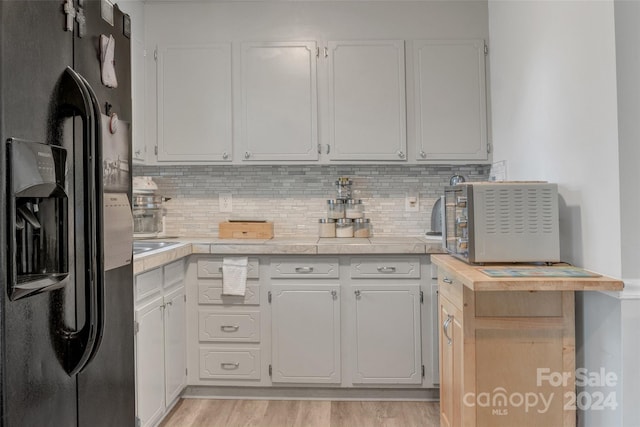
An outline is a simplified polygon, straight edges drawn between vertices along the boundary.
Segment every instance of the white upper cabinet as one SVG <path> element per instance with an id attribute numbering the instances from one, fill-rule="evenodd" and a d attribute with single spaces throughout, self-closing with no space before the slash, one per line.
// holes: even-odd
<path id="1" fill-rule="evenodd" d="M 381 40 L 379 41 L 333 41 L 328 43 L 329 127 L 329 160 L 382 161 L 396 160 L 406 161 L 406 117 L 404 40 Z"/>
<path id="2" fill-rule="evenodd" d="M 416 159 L 420 161 L 488 161 L 485 71 L 485 45 L 483 40 L 416 40 L 414 44 L 415 108 L 417 143 Z"/>
<path id="3" fill-rule="evenodd" d="M 158 135 L 157 158 L 159 162 L 168 161 L 223 162 L 232 160 L 232 137 L 231 48 L 230 42 L 201 45 L 166 46 L 158 48 L 158 84 L 157 92 L 158 98 Z"/>
<path id="4" fill-rule="evenodd" d="M 143 42 L 134 38 L 131 42 L 132 104 L 132 108 L 133 112 L 132 117 L 133 124 L 132 129 L 132 160 L 135 162 L 144 162 L 146 158 L 146 153 L 144 123 L 145 77 L 145 51 Z"/>
<path id="5" fill-rule="evenodd" d="M 243 161 L 298 161 L 318 159 L 317 101 L 316 72 L 316 42 L 247 42 L 242 44 L 241 57 L 241 127 L 240 156 Z"/>

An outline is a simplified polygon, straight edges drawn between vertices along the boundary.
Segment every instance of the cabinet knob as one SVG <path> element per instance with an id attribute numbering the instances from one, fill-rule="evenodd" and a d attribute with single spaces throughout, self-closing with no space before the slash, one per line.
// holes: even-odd
<path id="1" fill-rule="evenodd" d="M 397 154 L 399 158 L 403 159 L 405 158 L 405 154 L 404 152 L 399 150 L 398 152 L 397 150 Z"/>
<path id="2" fill-rule="evenodd" d="M 336 290 L 332 290 L 331 293 L 332 298 L 335 299 L 337 298 L 337 292 Z"/>
<path id="3" fill-rule="evenodd" d="M 229 158 L 229 156 L 227 152 L 223 152 L 222 157 L 225 160 Z"/>
<path id="4" fill-rule="evenodd" d="M 354 293 L 357 299 L 358 298 L 361 296 L 361 291 L 359 290 L 355 290 Z"/>
<path id="5" fill-rule="evenodd" d="M 139 149 L 137 150 L 136 150 L 134 154 L 135 154 L 136 157 L 140 157 L 141 155 L 141 150 Z"/>
<path id="6" fill-rule="evenodd" d="M 427 156 L 426 152 L 422 151 L 420 151 L 420 154 L 421 158 L 426 158 Z"/>
<path id="7" fill-rule="evenodd" d="M 249 159 L 251 157 L 251 153 L 247 151 L 244 155 L 245 159 Z"/>

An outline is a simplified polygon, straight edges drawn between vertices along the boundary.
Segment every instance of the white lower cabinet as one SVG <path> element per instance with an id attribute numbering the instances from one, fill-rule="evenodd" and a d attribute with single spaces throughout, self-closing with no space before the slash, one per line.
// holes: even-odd
<path id="1" fill-rule="evenodd" d="M 262 319 L 267 313 L 262 311 L 260 305 L 261 294 L 260 261 L 257 257 L 248 257 L 246 289 L 245 295 L 223 295 L 223 256 L 211 256 L 199 255 L 191 258 L 188 270 L 189 286 L 187 291 L 188 347 L 189 384 L 195 386 L 222 385 L 236 386 L 265 385 L 263 381 L 262 336 L 266 327 Z"/>
<path id="2" fill-rule="evenodd" d="M 271 333 L 272 355 L 272 383 L 340 383 L 341 378 L 340 325 L 340 286 L 336 284 L 328 285 L 291 285 L 272 285 L 272 324 Z"/>
<path id="3" fill-rule="evenodd" d="M 260 379 L 260 350 L 256 349 L 210 348 L 201 348 L 199 356 L 199 374 L 201 378 L 210 379 Z"/>
<path id="4" fill-rule="evenodd" d="M 208 386 L 225 387 L 272 387 L 287 390 L 297 387 L 324 387 L 350 389 L 365 388 L 380 390 L 433 388 L 432 361 L 432 327 L 429 261 L 428 255 L 262 255 L 249 258 L 246 296 L 222 296 L 222 256 L 195 255 L 191 258 L 188 270 L 187 300 L 189 385 L 196 387 Z"/>
<path id="5" fill-rule="evenodd" d="M 158 297 L 140 308 L 136 309 L 135 316 L 138 327 L 136 338 L 136 356 L 137 414 L 142 426 L 152 426 L 163 415 L 165 407 L 164 378 L 164 356 L 163 333 L 164 328 L 163 307 L 163 297 Z"/>
<path id="6" fill-rule="evenodd" d="M 353 298 L 350 307 L 353 318 L 355 335 L 351 342 L 351 355 L 353 363 L 353 371 L 352 380 L 354 384 L 422 384 L 422 372 L 420 316 L 420 284 L 394 284 L 392 285 L 351 285 Z"/>
<path id="7" fill-rule="evenodd" d="M 165 402 L 169 405 L 179 396 L 186 384 L 186 325 L 185 325 L 186 313 L 185 288 L 182 286 L 165 296 L 164 300 L 165 304 L 165 310 L 164 314 L 165 324 L 165 372 L 166 376 L 165 381 Z"/>
<path id="8" fill-rule="evenodd" d="M 135 343 L 136 355 L 136 388 L 137 416 L 141 426 L 155 426 L 176 400 L 186 385 L 186 318 L 184 275 L 184 262 L 181 260 L 136 276 L 136 294 L 135 317 L 137 330 Z"/>

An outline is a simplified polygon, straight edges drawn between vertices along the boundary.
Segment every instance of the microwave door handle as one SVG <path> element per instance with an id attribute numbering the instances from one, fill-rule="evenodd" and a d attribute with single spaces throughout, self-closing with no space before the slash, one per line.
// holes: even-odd
<path id="1" fill-rule="evenodd" d="M 58 102 L 59 120 L 78 115 L 82 117 L 82 144 L 84 148 L 83 165 L 77 165 L 83 167 L 84 197 L 86 204 L 84 208 L 84 229 L 77 232 L 84 234 L 84 246 L 75 250 L 83 250 L 88 267 L 77 271 L 76 286 L 84 285 L 84 303 L 85 323 L 80 330 L 64 330 L 62 334 L 67 343 L 64 359 L 66 372 L 71 376 L 76 375 L 84 369 L 94 355 L 100 342 L 104 327 L 102 306 L 104 298 L 102 263 L 102 249 L 98 244 L 102 236 L 96 234 L 102 232 L 101 214 L 96 203 L 102 199 L 102 193 L 96 193 L 101 187 L 102 174 L 95 174 L 101 163 L 101 151 L 96 154 L 101 136 L 101 119 L 97 102 L 83 78 L 68 66 L 61 79 L 58 94 Z"/>
<path id="2" fill-rule="evenodd" d="M 446 203 L 445 196 L 441 194 L 440 199 L 440 204 L 441 208 L 439 213 L 440 217 L 441 230 L 442 240 L 442 246 L 446 251 L 446 221 L 445 217 Z"/>

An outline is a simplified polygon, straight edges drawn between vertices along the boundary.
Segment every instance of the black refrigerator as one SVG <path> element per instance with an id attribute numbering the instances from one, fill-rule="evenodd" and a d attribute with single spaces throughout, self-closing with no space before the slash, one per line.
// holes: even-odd
<path id="1" fill-rule="evenodd" d="M 0 426 L 90 426 L 135 426 L 134 334 L 131 195 L 131 143 L 130 18 L 110 2 L 91 0 L 0 0 Z"/>

